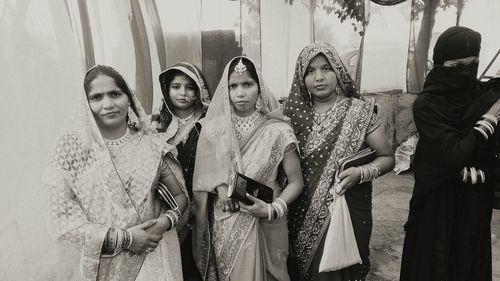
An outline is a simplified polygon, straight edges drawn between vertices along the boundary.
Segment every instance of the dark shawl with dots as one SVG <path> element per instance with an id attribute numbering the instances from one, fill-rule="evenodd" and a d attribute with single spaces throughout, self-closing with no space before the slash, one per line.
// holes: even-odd
<path id="1" fill-rule="evenodd" d="M 347 156 L 354 154 L 364 147 L 365 137 L 380 124 L 376 115 L 374 100 L 369 98 L 365 99 L 359 98 L 352 81 L 334 48 L 326 43 L 314 43 L 303 49 L 297 61 L 293 82 L 284 112 L 290 118 L 301 149 L 301 165 L 304 178 L 304 191 L 294 203 L 289 207 L 289 227 L 291 251 L 291 260 L 293 264 L 289 265 L 290 276 L 299 276 L 300 280 L 312 280 L 317 279 L 319 261 L 315 262 L 322 254 L 325 234 L 330 222 L 330 216 L 326 202 L 327 194 L 334 180 L 334 175 L 339 165 L 339 160 Z M 314 112 L 311 99 L 304 83 L 305 72 L 311 60 L 319 54 L 323 54 L 331 66 L 336 75 L 341 94 L 337 98 L 336 105 L 329 112 L 329 126 L 314 134 L 315 125 L 313 120 Z M 349 190 L 346 194 L 346 198 L 350 212 L 357 243 L 363 263 L 341 270 L 342 280 L 363 280 L 369 268 L 369 241 L 371 234 L 371 183 L 365 183 Z M 298 268 L 298 272 L 292 271 Z"/>

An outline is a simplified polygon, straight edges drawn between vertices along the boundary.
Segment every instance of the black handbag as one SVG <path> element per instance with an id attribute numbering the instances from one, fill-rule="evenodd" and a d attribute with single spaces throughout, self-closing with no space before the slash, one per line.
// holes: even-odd
<path id="1" fill-rule="evenodd" d="M 236 173 L 234 177 L 233 181 L 228 190 L 228 197 L 236 199 L 244 203 L 249 205 L 253 205 L 253 202 L 246 197 L 246 192 L 257 198 L 267 203 L 271 203 L 273 200 L 273 190 L 269 187 L 264 184 L 257 181 L 240 173 Z"/>

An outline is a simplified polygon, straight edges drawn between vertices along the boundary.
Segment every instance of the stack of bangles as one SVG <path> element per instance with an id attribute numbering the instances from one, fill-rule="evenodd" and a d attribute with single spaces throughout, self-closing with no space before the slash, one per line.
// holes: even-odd
<path id="1" fill-rule="evenodd" d="M 380 168 L 376 165 L 374 163 L 370 163 L 365 165 L 359 166 L 358 167 L 360 170 L 360 179 L 359 183 L 362 183 L 371 181 L 376 178 L 380 175 Z"/>
<path id="2" fill-rule="evenodd" d="M 133 237 L 131 233 L 128 229 L 110 228 L 107 233 L 104 242 L 102 251 L 106 254 L 113 254 L 118 252 L 122 250 L 129 249 L 132 244 Z"/>
<path id="3" fill-rule="evenodd" d="M 496 117 L 490 114 L 484 114 L 481 120 L 477 121 L 474 126 L 474 129 L 480 133 L 482 135 L 483 135 L 486 140 L 493 134 L 498 123 L 498 121 Z"/>
<path id="4" fill-rule="evenodd" d="M 162 214 L 162 215 L 166 217 L 170 220 L 171 224 L 170 228 L 166 231 L 170 230 L 175 227 L 176 223 L 177 224 L 181 217 L 181 215 L 180 211 L 176 209 L 177 210 L 168 210 L 166 213 Z"/>
<path id="5" fill-rule="evenodd" d="M 486 178 L 485 173 L 481 170 L 474 167 L 464 167 L 463 170 L 463 174 L 462 181 L 465 183 L 469 183 L 473 184 L 480 183 L 484 183 L 486 182 Z"/>
<path id="6" fill-rule="evenodd" d="M 276 198 L 272 203 L 268 204 L 267 203 L 268 211 L 268 221 L 279 219 L 285 215 L 287 211 L 287 205 L 285 201 L 284 200 L 280 198 Z"/>

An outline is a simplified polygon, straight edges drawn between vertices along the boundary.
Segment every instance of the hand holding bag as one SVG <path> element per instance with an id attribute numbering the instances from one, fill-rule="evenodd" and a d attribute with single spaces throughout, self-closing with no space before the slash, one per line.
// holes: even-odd
<path id="1" fill-rule="evenodd" d="M 250 194 L 255 197 L 267 203 L 271 203 L 273 200 L 273 190 L 269 187 L 264 184 L 257 181 L 238 172 L 234 176 L 231 184 L 228 189 L 228 197 L 236 199 L 248 205 L 253 205 L 254 203 L 246 197 L 246 193 Z"/>
<path id="2" fill-rule="evenodd" d="M 355 237 L 347 203 L 344 196 L 340 196 L 335 191 L 335 186 L 329 190 L 333 195 L 333 201 L 329 206 L 329 210 L 331 217 L 330 224 L 326 236 L 323 254 L 320 262 L 319 269 L 320 272 L 335 271 L 356 264 L 361 264 L 362 262 Z"/>

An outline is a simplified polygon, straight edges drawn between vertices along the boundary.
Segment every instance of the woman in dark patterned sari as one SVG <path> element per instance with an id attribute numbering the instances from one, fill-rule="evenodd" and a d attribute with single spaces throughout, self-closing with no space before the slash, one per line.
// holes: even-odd
<path id="1" fill-rule="evenodd" d="M 289 262 L 290 275 L 300 280 L 364 280 L 370 267 L 369 256 L 369 243 L 372 225 L 371 204 L 371 182 L 374 178 L 391 170 L 394 164 L 393 152 L 386 139 L 377 111 L 374 100 L 370 98 L 362 98 L 357 94 L 352 81 L 334 48 L 326 43 L 314 43 L 304 48 L 298 58 L 291 91 L 285 106 L 285 115 L 290 117 L 298 140 L 301 153 L 301 163 L 304 180 L 304 191 L 290 207 L 289 223 L 291 251 Z M 334 183 L 334 178 L 341 159 L 354 154 L 367 146 L 377 151 L 374 162 L 358 167 L 352 167 L 339 174 L 339 195 L 345 195 L 362 263 L 335 271 L 319 272 L 319 266 L 324 249 L 326 231 L 330 224 L 330 213 L 327 205 L 329 192 Z"/>
<path id="2" fill-rule="evenodd" d="M 157 130 L 164 135 L 169 144 L 176 146 L 178 153 L 177 157 L 182 167 L 187 189 L 191 200 L 193 195 L 192 189 L 193 173 L 196 154 L 197 144 L 202 124 L 210 98 L 205 78 L 200 70 L 196 66 L 182 61 L 171 66 L 161 73 L 159 78 L 163 95 L 163 103 L 160 109 L 160 115 L 156 118 L 157 124 Z M 181 242 L 181 248 L 183 272 L 185 280 L 202 280 L 195 265 L 192 254 L 191 229 L 192 225 L 189 220 L 184 226 L 179 229 L 179 239 Z M 189 219 L 189 213 L 184 218 L 185 220 Z"/>

